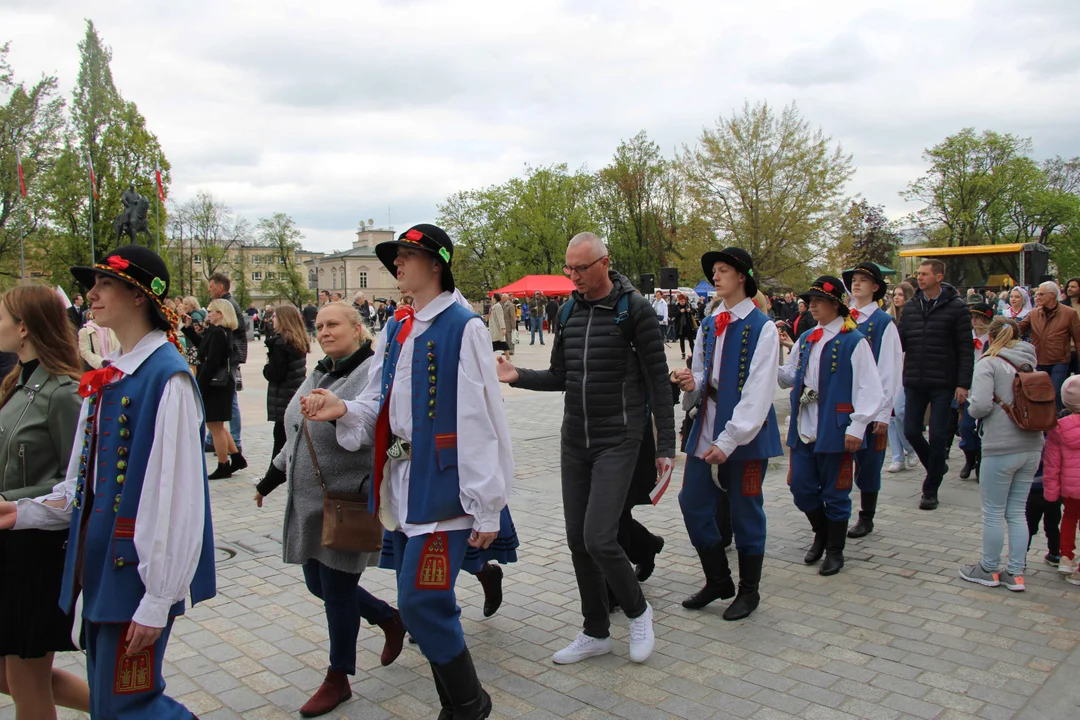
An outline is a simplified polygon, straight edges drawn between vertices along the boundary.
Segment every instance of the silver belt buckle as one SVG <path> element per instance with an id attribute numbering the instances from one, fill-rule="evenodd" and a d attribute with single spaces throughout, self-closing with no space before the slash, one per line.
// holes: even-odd
<path id="1" fill-rule="evenodd" d="M 809 405 L 817 402 L 818 398 L 818 392 L 810 388 L 804 388 L 799 400 L 800 405 Z"/>
<path id="2" fill-rule="evenodd" d="M 411 445 L 403 441 L 395 436 L 393 441 L 387 450 L 387 458 L 394 460 L 411 459 Z"/>

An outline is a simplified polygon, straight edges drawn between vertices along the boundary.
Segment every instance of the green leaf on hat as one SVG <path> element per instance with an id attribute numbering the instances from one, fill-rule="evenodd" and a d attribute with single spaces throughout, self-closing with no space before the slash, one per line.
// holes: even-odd
<path id="1" fill-rule="evenodd" d="M 159 296 L 163 294 L 166 290 L 166 284 L 160 277 L 155 277 L 151 284 L 151 288 L 152 292 Z"/>
<path id="2" fill-rule="evenodd" d="M 450 254 L 448 250 L 444 247 L 439 249 L 439 255 L 446 263 L 450 263 Z"/>
<path id="3" fill-rule="evenodd" d="M 748 269 L 747 274 L 751 277 L 755 276 L 754 275 L 754 272 L 752 268 L 750 269 Z"/>

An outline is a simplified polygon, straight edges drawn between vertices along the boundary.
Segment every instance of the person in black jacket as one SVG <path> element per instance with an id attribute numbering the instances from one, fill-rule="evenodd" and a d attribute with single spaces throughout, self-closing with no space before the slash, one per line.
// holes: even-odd
<path id="1" fill-rule="evenodd" d="M 227 274 L 218 271 L 209 278 L 208 289 L 211 299 L 222 299 L 228 301 L 233 307 L 238 323 L 231 333 L 231 353 L 230 357 L 231 371 L 234 381 L 231 413 L 229 421 L 230 433 L 237 448 L 242 449 L 241 432 L 241 418 L 236 393 L 242 386 L 240 366 L 246 362 L 248 349 L 246 316 L 231 294 L 231 280 Z"/>
<path id="2" fill-rule="evenodd" d="M 957 407 L 965 402 L 971 385 L 974 362 L 971 315 L 967 305 L 954 287 L 944 282 L 945 265 L 940 260 L 928 259 L 920 265 L 917 276 L 919 289 L 911 300 L 904 305 L 898 329 L 905 354 L 903 381 L 905 392 L 905 435 L 926 471 L 919 509 L 932 510 L 938 506 L 938 491 L 947 468 L 946 461 Z M 923 435 L 925 412 L 930 406 L 929 443 Z"/>
<path id="3" fill-rule="evenodd" d="M 268 381 L 267 396 L 267 408 L 268 420 L 274 422 L 271 462 L 285 444 L 286 434 L 284 421 L 285 411 L 294 394 L 307 377 L 307 356 L 310 350 L 310 344 L 301 313 L 292 305 L 283 305 L 273 317 L 273 332 L 268 334 L 265 342 L 267 349 L 267 362 L 263 369 L 263 376 Z"/>
<path id="4" fill-rule="evenodd" d="M 630 658 L 643 663 L 653 649 L 652 610 L 644 597 L 634 570 L 617 541 L 619 522 L 646 427 L 647 408 L 651 408 L 657 430 L 656 471 L 669 474 L 675 454 L 674 416 L 664 343 L 656 313 L 625 276 L 609 270 L 610 260 L 604 241 L 592 233 L 580 233 L 569 242 L 564 269 L 576 286 L 569 311 L 563 309 L 557 322 L 549 370 L 519 370 L 501 357 L 498 366 L 499 380 L 527 389 L 565 392 L 565 408 L 562 429 L 562 488 L 567 537 L 581 598 L 584 628 L 571 645 L 553 655 L 556 664 L 566 664 L 611 652 L 606 581 L 630 622 Z"/>

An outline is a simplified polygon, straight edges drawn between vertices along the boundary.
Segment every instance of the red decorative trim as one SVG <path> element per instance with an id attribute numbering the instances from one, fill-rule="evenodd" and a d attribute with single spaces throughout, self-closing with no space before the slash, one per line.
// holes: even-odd
<path id="1" fill-rule="evenodd" d="M 436 532 L 428 535 L 418 563 L 414 587 L 418 590 L 441 590 L 445 591 L 451 589 L 451 572 L 447 534 L 443 532 Z"/>
<path id="2" fill-rule="evenodd" d="M 835 486 L 837 490 L 850 490 L 852 487 L 854 472 L 853 454 L 849 453 L 845 453 L 841 461 L 838 477 Z"/>
<path id="3" fill-rule="evenodd" d="M 836 413 L 853 413 L 854 409 L 853 405 L 849 403 L 838 403 L 836 406 Z"/>
<path id="4" fill-rule="evenodd" d="M 114 534 L 114 538 L 127 539 L 133 539 L 135 534 L 135 519 L 117 518 Z"/>
<path id="5" fill-rule="evenodd" d="M 437 450 L 443 450 L 457 447 L 457 437 L 456 433 L 448 433 L 446 434 L 435 434 L 435 446 Z"/>
<path id="6" fill-rule="evenodd" d="M 742 489 L 741 493 L 743 497 L 755 497 L 761 495 L 762 491 L 762 470 L 760 461 L 748 461 L 744 466 L 742 481 Z"/>
<path id="7" fill-rule="evenodd" d="M 126 636 L 129 625 L 125 624 L 121 630 L 117 650 L 117 657 L 114 675 L 114 694 L 120 695 L 141 693 L 151 691 L 155 680 L 153 646 L 133 654 L 125 653 Z"/>

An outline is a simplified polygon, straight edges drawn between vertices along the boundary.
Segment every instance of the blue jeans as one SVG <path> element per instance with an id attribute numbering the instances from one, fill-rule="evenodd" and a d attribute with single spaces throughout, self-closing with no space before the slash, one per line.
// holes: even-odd
<path id="1" fill-rule="evenodd" d="M 530 327 L 531 331 L 530 344 L 533 344 L 537 332 L 540 336 L 540 344 L 544 346 L 543 331 L 543 318 L 539 317 L 532 317 L 530 320 Z"/>
<path id="2" fill-rule="evenodd" d="M 356 647 L 361 617 L 374 626 L 393 617 L 393 610 L 387 603 L 375 597 L 359 585 L 360 574 L 348 573 L 330 568 L 315 559 L 310 559 L 302 565 L 305 581 L 310 592 L 323 601 L 327 618 L 330 643 L 330 669 L 353 675 L 356 671 Z"/>
<path id="3" fill-rule="evenodd" d="M 1069 363 L 1060 363 L 1051 365 L 1038 365 L 1037 370 L 1043 371 L 1049 374 L 1055 390 L 1056 403 L 1059 414 L 1064 408 L 1061 397 L 1061 388 L 1064 382 L 1069 377 Z"/>
<path id="4" fill-rule="evenodd" d="M 1009 551 L 1006 569 L 1011 575 L 1021 575 L 1024 570 L 1029 537 L 1026 513 L 1026 507 L 1035 472 L 1040 462 L 1041 452 L 1024 452 L 1008 454 L 983 456 L 979 479 L 982 502 L 983 532 L 983 547 L 982 568 L 991 572 L 998 570 L 1004 543 L 1006 525 L 1008 529 Z"/>
<path id="5" fill-rule="evenodd" d="M 951 415 L 956 412 L 952 407 L 955 391 L 950 388 L 905 388 L 905 435 L 926 471 L 926 475 L 922 490 L 923 494 L 936 497 L 946 469 L 946 462 L 950 441 Z M 924 417 L 928 405 L 930 409 L 929 441 L 923 435 Z"/>
<path id="6" fill-rule="evenodd" d="M 889 439 L 892 451 L 892 461 L 900 463 L 905 462 L 905 456 L 915 452 L 905 437 L 903 428 L 905 417 L 905 411 L 904 394 L 896 396 L 893 412 L 893 416 L 890 420 L 889 431 Z"/>

